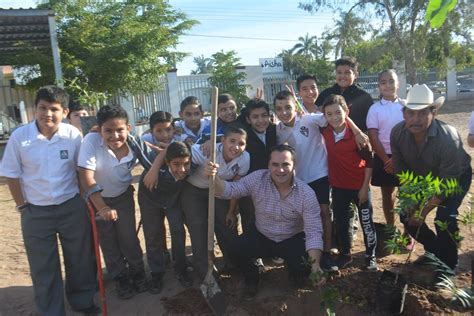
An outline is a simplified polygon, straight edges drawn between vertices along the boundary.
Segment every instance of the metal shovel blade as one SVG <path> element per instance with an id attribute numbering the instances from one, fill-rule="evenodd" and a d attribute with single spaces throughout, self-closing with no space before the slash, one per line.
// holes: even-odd
<path id="1" fill-rule="evenodd" d="M 214 314 L 215 315 L 224 315 L 227 306 L 225 300 L 225 296 L 218 284 L 218 276 L 216 268 L 213 265 L 208 271 L 204 280 L 200 287 L 202 293 L 206 301 Z"/>

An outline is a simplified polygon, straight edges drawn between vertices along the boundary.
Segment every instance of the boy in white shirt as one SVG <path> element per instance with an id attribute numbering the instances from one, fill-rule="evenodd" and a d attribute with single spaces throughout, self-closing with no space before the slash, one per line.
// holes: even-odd
<path id="1" fill-rule="evenodd" d="M 77 180 L 76 164 L 82 137 L 80 131 L 72 125 L 61 123 L 68 113 L 68 94 L 62 89 L 55 86 L 46 86 L 37 91 L 35 101 L 35 121 L 17 129 L 10 138 L 3 157 L 1 174 L 6 177 L 11 194 L 21 215 L 22 232 L 35 293 L 35 302 L 41 315 L 65 315 L 64 294 L 57 237 L 59 238 L 63 252 L 66 276 L 66 297 L 74 310 L 86 313 L 97 313 L 101 310 L 94 305 L 93 297 L 96 291 L 96 279 L 94 258 L 91 246 L 91 226 L 84 201 L 80 196 Z"/>
<path id="2" fill-rule="evenodd" d="M 135 206 L 131 171 L 137 163 L 138 155 L 128 143 L 130 127 L 127 112 L 121 107 L 103 106 L 97 113 L 99 132 L 87 134 L 81 146 L 78 162 L 80 182 L 102 220 L 97 221 L 101 247 L 104 257 L 108 273 L 116 282 L 118 298 L 123 299 L 131 298 L 134 294 L 143 292 L 148 289 L 144 270 L 143 253 L 136 233 Z"/>
<path id="3" fill-rule="evenodd" d="M 191 145 L 197 142 L 197 141 L 202 135 L 204 130 L 210 126 L 210 120 L 203 118 L 203 114 L 202 106 L 197 97 L 192 96 L 188 96 L 181 102 L 180 106 L 180 110 L 179 114 L 181 119 L 180 121 L 175 122 L 175 126 L 176 130 L 182 132 L 181 136 L 179 140 Z"/>
<path id="4" fill-rule="evenodd" d="M 310 186 L 315 192 L 321 208 L 321 216 L 324 232 L 324 250 L 321 260 L 321 269 L 328 271 L 333 271 L 338 269 L 336 264 L 331 258 L 329 254 L 331 247 L 331 218 L 329 208 L 329 186 L 327 160 L 327 153 L 325 145 L 320 129 L 328 125 L 323 113 L 305 114 L 301 115 L 296 112 L 296 101 L 292 93 L 288 91 L 281 91 L 275 96 L 274 101 L 275 111 L 280 122 L 277 126 L 277 143 L 282 144 L 286 143 L 295 149 L 298 159 L 296 166 L 296 176 Z M 355 135 L 361 135 L 360 131 L 351 121 L 350 123 Z M 365 143 L 365 138 L 360 136 L 359 143 Z"/>
<path id="5" fill-rule="evenodd" d="M 194 267 L 197 272 L 199 278 L 204 279 L 207 271 L 208 261 L 207 239 L 208 197 L 209 178 L 205 173 L 205 167 L 208 158 L 203 154 L 198 144 L 192 145 L 192 164 L 198 168 L 187 178 L 187 182 L 184 185 L 181 196 L 181 202 L 185 217 L 185 221 L 191 238 L 193 253 Z M 220 144 L 216 145 L 216 162 L 220 166 L 218 176 L 224 180 L 236 180 L 247 174 L 250 163 L 250 159 L 249 155 L 245 150 L 247 133 L 241 127 L 228 126 Z M 216 198 L 215 205 L 215 226 L 217 241 L 227 262 L 230 245 L 233 240 L 237 235 L 235 216 L 234 210 L 237 201 L 224 200 Z"/>

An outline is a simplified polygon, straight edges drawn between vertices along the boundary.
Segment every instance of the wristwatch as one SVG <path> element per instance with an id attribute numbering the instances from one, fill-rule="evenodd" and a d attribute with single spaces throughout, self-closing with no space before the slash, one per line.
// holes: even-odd
<path id="1" fill-rule="evenodd" d="M 15 207 L 17 211 L 21 211 L 27 207 L 28 205 L 28 203 L 23 203 L 25 204 L 16 205 Z"/>

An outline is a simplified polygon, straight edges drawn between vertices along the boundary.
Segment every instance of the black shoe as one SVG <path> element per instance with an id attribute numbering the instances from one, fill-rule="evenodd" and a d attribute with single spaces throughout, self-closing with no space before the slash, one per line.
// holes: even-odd
<path id="1" fill-rule="evenodd" d="M 184 288 L 188 288 L 192 286 L 193 282 L 192 278 L 190 277 L 186 271 L 185 272 L 179 273 L 176 274 L 176 277 L 180 283 Z"/>
<path id="2" fill-rule="evenodd" d="M 95 305 L 92 305 L 86 308 L 75 310 L 77 312 L 81 313 L 86 316 L 93 316 L 97 315 L 101 313 L 101 308 Z"/>
<path id="3" fill-rule="evenodd" d="M 140 272 L 131 276 L 131 280 L 133 285 L 133 289 L 138 293 L 142 293 L 148 290 L 148 286 L 145 274 L 144 272 Z"/>
<path id="4" fill-rule="evenodd" d="M 376 260 L 375 256 L 370 256 L 372 257 L 366 257 L 365 260 L 365 266 L 367 270 L 372 271 L 377 271 L 378 269 L 377 261 Z"/>
<path id="5" fill-rule="evenodd" d="M 333 272 L 338 271 L 338 264 L 335 262 L 330 254 L 326 252 L 323 252 L 320 261 L 320 266 L 323 271 L 328 272 Z"/>
<path id="6" fill-rule="evenodd" d="M 118 298 L 123 300 L 128 299 L 129 299 L 134 296 L 133 288 L 132 283 L 130 279 L 127 274 L 123 273 L 120 274 L 120 275 L 115 278 Z"/>
<path id="7" fill-rule="evenodd" d="M 341 254 L 337 259 L 337 265 L 339 269 L 342 269 L 346 267 L 351 263 L 352 263 L 353 259 L 351 255 L 345 254 Z"/>
<path id="8" fill-rule="evenodd" d="M 161 274 L 152 274 L 152 278 L 148 286 L 148 291 L 152 294 L 159 294 L 162 290 L 163 285 L 162 280 L 163 275 Z"/>
<path id="9" fill-rule="evenodd" d="M 246 281 L 245 283 L 245 287 L 243 293 L 243 299 L 249 300 L 255 298 L 258 292 L 258 281 Z"/>

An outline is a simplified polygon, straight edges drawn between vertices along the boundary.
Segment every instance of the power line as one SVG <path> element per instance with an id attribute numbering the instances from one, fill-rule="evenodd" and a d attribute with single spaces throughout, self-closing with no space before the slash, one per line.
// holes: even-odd
<path id="1" fill-rule="evenodd" d="M 316 22 L 308 22 L 293 20 L 295 21 L 283 20 L 262 20 L 248 19 L 244 19 L 218 18 L 195 18 L 196 20 L 201 21 L 219 21 L 246 22 L 267 23 L 283 23 L 288 24 L 292 23 L 297 24 L 322 24 L 320 23 L 324 21 Z"/>
<path id="2" fill-rule="evenodd" d="M 250 37 L 230 36 L 210 35 L 200 34 L 183 34 L 183 36 L 200 37 L 217 38 L 236 39 L 256 40 L 273 41 L 295 42 L 298 42 L 298 40 L 282 39 L 268 38 L 254 37 Z"/>

